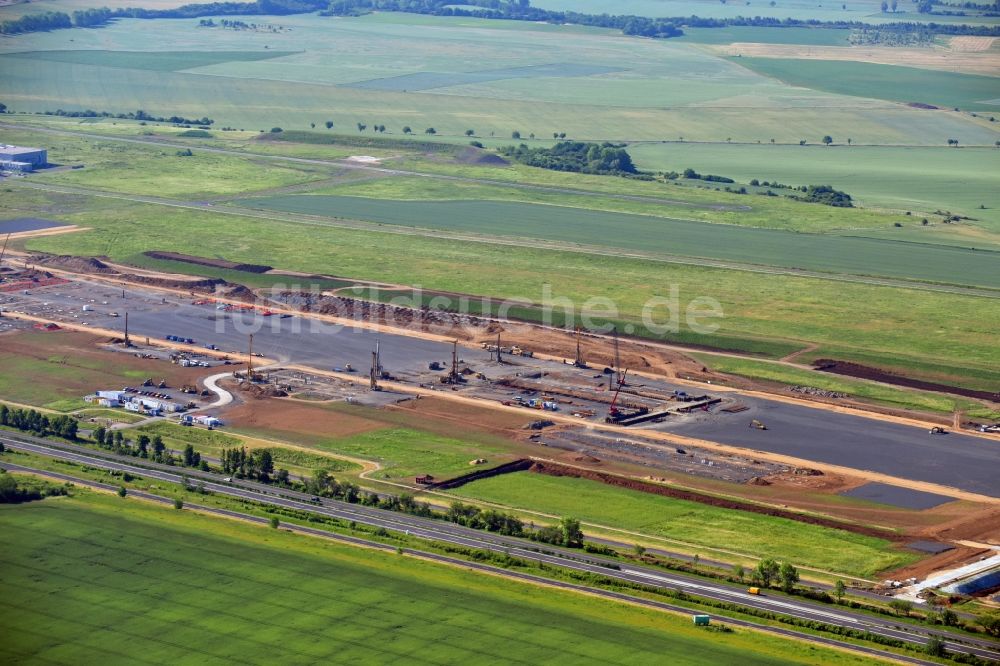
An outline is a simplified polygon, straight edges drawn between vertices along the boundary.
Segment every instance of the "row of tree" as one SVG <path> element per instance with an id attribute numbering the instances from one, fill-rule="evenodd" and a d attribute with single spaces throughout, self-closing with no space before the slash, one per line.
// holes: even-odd
<path id="1" fill-rule="evenodd" d="M 223 449 L 220 458 L 223 471 L 236 477 L 259 481 L 265 483 L 270 483 L 275 472 L 273 456 L 269 449 L 258 449 L 248 452 L 244 446 L 239 448 Z M 282 477 L 287 480 L 287 471 Z"/>
<path id="2" fill-rule="evenodd" d="M 13 504 L 39 500 L 45 497 L 67 495 L 69 491 L 65 485 L 59 486 L 43 482 L 37 482 L 31 485 L 27 485 L 18 482 L 18 479 L 0 469 L 0 504 Z"/>
<path id="3" fill-rule="evenodd" d="M 43 111 L 43 115 L 86 118 L 93 117 L 124 119 L 153 122 L 167 122 L 179 125 L 196 125 L 207 126 L 213 124 L 214 120 L 204 116 L 200 119 L 189 119 L 182 116 L 175 115 L 167 117 L 152 115 L 141 109 L 133 112 L 121 112 L 117 113 L 106 111 L 83 110 L 79 111 L 69 111 L 61 109 L 53 111 Z"/>
<path id="4" fill-rule="evenodd" d="M 64 415 L 48 416 L 33 409 L 10 408 L 6 405 L 0 405 L 0 426 L 10 427 L 42 437 L 51 435 L 71 440 L 77 439 L 78 433 L 78 421 L 73 417 Z"/>

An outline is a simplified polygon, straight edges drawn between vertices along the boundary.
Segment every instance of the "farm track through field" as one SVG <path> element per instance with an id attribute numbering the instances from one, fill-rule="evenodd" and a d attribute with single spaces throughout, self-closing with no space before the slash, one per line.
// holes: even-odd
<path id="1" fill-rule="evenodd" d="M 768 274 L 849 282 L 869 285 L 920 290 L 990 298 L 1000 298 L 1000 290 L 983 289 L 894 278 L 885 278 L 843 273 L 832 273 L 702 258 L 621 249 L 523 237 L 488 236 L 469 232 L 455 232 L 389 225 L 363 221 L 257 209 L 228 205 L 224 207 L 212 207 L 206 204 L 158 197 L 117 193 L 76 186 L 59 185 L 23 179 L 7 183 L 11 185 L 57 193 L 82 195 L 230 215 L 306 225 L 329 227 L 458 241 L 605 256 Z"/>

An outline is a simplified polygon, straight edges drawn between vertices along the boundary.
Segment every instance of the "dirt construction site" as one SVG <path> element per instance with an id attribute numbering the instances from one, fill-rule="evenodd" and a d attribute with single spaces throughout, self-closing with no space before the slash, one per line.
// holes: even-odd
<path id="1" fill-rule="evenodd" d="M 371 423 L 338 411 L 335 418 L 317 405 L 340 404 L 359 409 L 394 410 L 451 433 L 469 429 L 487 431 L 510 441 L 510 456 L 522 456 L 662 488 L 695 488 L 706 502 L 721 494 L 792 511 L 816 513 L 858 523 L 896 526 L 908 539 L 962 544 L 930 559 L 935 561 L 978 552 L 976 544 L 1000 544 L 1000 488 L 994 471 L 1000 468 L 1000 446 L 994 439 L 956 432 L 934 435 L 923 424 L 734 389 L 680 353 L 602 337 L 562 332 L 452 313 L 403 308 L 333 296 L 296 302 L 288 293 L 265 299 L 237 286 L 204 280 L 160 280 L 147 274 L 138 284 L 115 273 L 94 273 L 88 261 L 88 274 L 37 271 L 12 289 L 0 292 L 0 323 L 12 341 L 23 335 L 81 335 L 66 331 L 91 331 L 101 353 L 203 376 L 225 372 L 236 401 L 213 412 L 249 427 L 284 433 L 300 432 L 303 440 L 370 430 Z M 210 367 L 178 368 L 178 355 Z M 124 349 L 126 322 L 132 347 Z"/>

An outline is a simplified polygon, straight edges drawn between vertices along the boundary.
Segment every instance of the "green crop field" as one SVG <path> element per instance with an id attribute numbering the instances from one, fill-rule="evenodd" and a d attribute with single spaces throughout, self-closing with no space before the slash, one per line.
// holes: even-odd
<path id="1" fill-rule="evenodd" d="M 755 43 L 782 44 L 796 44 L 822 46 L 847 46 L 850 30 L 830 29 L 730 26 L 721 28 L 698 28 L 684 27 L 684 35 L 676 40 L 681 41 L 706 44 Z"/>
<path id="2" fill-rule="evenodd" d="M 4 571 L 0 608 L 5 638 L 0 644 L 0 657 L 5 663 L 42 662 L 107 663 L 113 661 L 173 664 L 308 662 L 365 663 L 411 660 L 416 654 L 438 663 L 489 663 L 498 656 L 538 664 L 557 654 L 581 664 L 625 660 L 634 664 L 659 663 L 667 652 L 677 664 L 743 663 L 750 664 L 863 663 L 845 653 L 746 632 L 707 635 L 694 629 L 688 619 L 475 574 L 394 554 L 379 553 L 118 498 L 79 491 L 75 497 L 0 507 L 0 522 L 6 539 L 0 557 Z"/>
<path id="3" fill-rule="evenodd" d="M 7 37 L 0 47 L 0 83 L 7 106 L 19 112 L 85 108 L 128 112 L 140 106 L 155 115 L 215 118 L 218 124 L 245 129 L 304 129 L 331 119 L 339 132 L 354 132 L 355 123 L 383 124 L 396 136 L 408 125 L 421 135 L 428 126 L 457 141 L 469 127 L 484 137 L 509 137 L 514 130 L 541 138 L 562 131 L 575 138 L 642 140 L 685 139 L 703 141 L 795 141 L 815 134 L 818 127 L 837 135 L 853 134 L 858 142 L 921 144 L 938 137 L 960 137 L 965 143 L 992 144 L 997 133 L 965 117 L 927 113 L 895 104 L 801 89 L 756 73 L 684 41 L 634 39 L 612 31 L 510 22 L 378 14 L 356 18 L 328 18 L 310 15 L 259 18 L 285 28 L 278 33 L 199 28 L 196 20 L 121 20 L 99 30 L 66 30 Z M 446 85 L 419 92 L 399 89 L 404 78 L 388 82 L 389 90 L 357 88 L 358 83 L 383 88 L 392 77 L 416 77 L 416 84 Z M 138 58 L 130 68 L 127 53 L 161 50 L 163 55 Z"/>
<path id="4" fill-rule="evenodd" d="M 842 574 L 871 576 L 880 571 L 901 566 L 919 559 L 917 555 L 894 549 L 889 541 L 785 519 L 717 507 L 608 486 L 597 481 L 524 472 L 504 475 L 470 483 L 450 492 L 466 497 L 559 516 L 573 516 L 587 522 L 680 541 L 710 548 L 717 548 L 758 558 L 771 557 Z"/>
<path id="5" fill-rule="evenodd" d="M 1000 150 L 995 148 L 947 147 L 943 137 L 938 147 L 845 146 L 849 135 L 833 137 L 837 145 L 829 147 L 819 145 L 819 138 L 812 138 L 809 146 L 702 144 L 679 143 L 634 145 L 628 148 L 638 166 L 644 169 L 681 171 L 689 167 L 701 173 L 715 173 L 745 182 L 754 178 L 788 184 L 825 183 L 847 192 L 866 205 L 885 206 L 901 210 L 925 211 L 944 210 L 972 217 L 978 221 L 954 225 L 940 225 L 940 216 L 930 216 L 933 227 L 969 243 L 988 241 L 994 247 L 1000 244 Z M 929 238 L 925 228 L 907 238 Z M 884 235 L 891 237 L 904 230 L 890 229 Z M 919 219 L 906 224 L 909 228 Z"/>
<path id="6" fill-rule="evenodd" d="M 945 107 L 958 107 L 964 110 L 972 110 L 1000 112 L 1000 78 L 996 77 L 933 71 L 925 69 L 858 62 L 741 57 L 733 60 L 758 73 L 775 78 L 792 85 L 839 94 L 901 102 L 917 102 Z"/>
<path id="7" fill-rule="evenodd" d="M 867 274 L 1000 288 L 1000 274 L 996 271 L 1000 255 L 945 246 L 912 244 L 850 237 L 805 235 L 774 230 L 750 229 L 564 207 L 490 201 L 421 202 L 319 195 L 281 195 L 239 202 L 259 208 L 370 221 L 386 224 L 468 231 L 501 236 L 529 237 L 618 248 L 841 273 Z"/>
<path id="8" fill-rule="evenodd" d="M 292 55 L 295 52 L 259 51 L 205 51 L 201 52 L 185 51 L 113 51 L 91 50 L 62 50 L 58 51 L 39 51 L 8 54 L 13 57 L 114 68 L 135 69 L 154 71 L 176 71 L 229 62 L 248 62 Z"/>

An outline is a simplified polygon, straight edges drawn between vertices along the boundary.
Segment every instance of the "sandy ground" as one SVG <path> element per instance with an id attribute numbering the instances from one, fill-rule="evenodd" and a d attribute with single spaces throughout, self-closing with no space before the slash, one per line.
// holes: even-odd
<path id="1" fill-rule="evenodd" d="M 326 409 L 318 405 L 281 399 L 253 400 L 227 409 L 224 414 L 225 421 L 233 427 L 298 433 L 306 436 L 306 439 L 318 439 L 348 437 L 386 427 L 384 423 L 359 416 Z"/>
<path id="2" fill-rule="evenodd" d="M 955 51 L 970 52 L 980 52 L 990 50 L 996 41 L 997 37 L 975 36 L 956 36 L 951 38 L 950 43 L 950 48 Z"/>
<path id="3" fill-rule="evenodd" d="M 916 48 L 903 48 L 871 46 L 853 46 L 849 47 L 746 43 L 741 42 L 712 47 L 712 51 L 721 55 L 775 58 L 864 62 L 997 76 L 1000 71 L 1000 52 L 984 50 L 978 42 L 960 43 L 960 49 L 936 47 Z M 972 37 L 966 39 L 993 39 Z"/>

